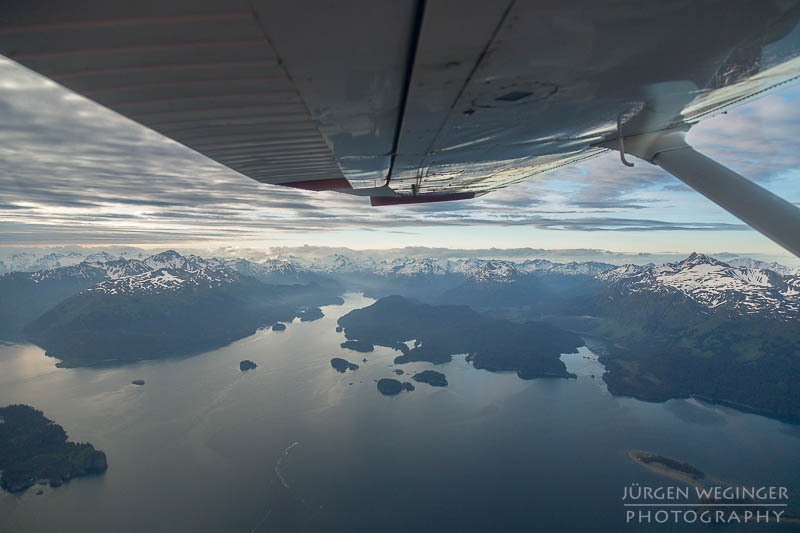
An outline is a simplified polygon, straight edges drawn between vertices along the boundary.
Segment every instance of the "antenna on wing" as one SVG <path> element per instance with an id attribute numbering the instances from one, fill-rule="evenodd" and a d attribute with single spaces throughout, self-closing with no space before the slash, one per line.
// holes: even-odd
<path id="1" fill-rule="evenodd" d="M 620 153 L 620 157 L 621 161 L 625 166 L 630 167 L 634 167 L 634 163 L 627 160 L 626 157 L 624 143 L 624 137 L 621 131 L 622 119 L 621 113 L 617 118 L 617 126 L 618 142 L 619 146 L 618 149 Z"/>

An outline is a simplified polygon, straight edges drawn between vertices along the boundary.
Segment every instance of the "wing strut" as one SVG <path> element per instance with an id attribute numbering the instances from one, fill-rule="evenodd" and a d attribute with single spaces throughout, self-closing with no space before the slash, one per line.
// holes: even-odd
<path id="1" fill-rule="evenodd" d="M 774 194 L 695 150 L 685 142 L 685 130 L 669 130 L 661 132 L 626 137 L 624 142 L 625 152 L 657 165 L 792 253 L 800 258 L 800 208 Z M 619 150 L 623 143 L 609 142 L 606 147 Z"/>

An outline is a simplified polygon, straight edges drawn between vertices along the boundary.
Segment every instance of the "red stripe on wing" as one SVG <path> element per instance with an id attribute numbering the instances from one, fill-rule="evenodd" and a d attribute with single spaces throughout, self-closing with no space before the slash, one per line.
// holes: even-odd
<path id="1" fill-rule="evenodd" d="M 336 178 L 332 179 L 313 180 L 294 182 L 281 183 L 278 185 L 295 188 L 313 191 L 326 191 L 340 189 L 351 189 L 352 187 L 349 181 L 345 178 Z"/>
<path id="2" fill-rule="evenodd" d="M 382 206 L 404 204 L 411 204 L 450 201 L 470 199 L 475 197 L 475 192 L 464 192 L 462 193 L 455 193 L 438 195 L 420 196 L 392 197 L 371 196 L 371 206 Z"/>

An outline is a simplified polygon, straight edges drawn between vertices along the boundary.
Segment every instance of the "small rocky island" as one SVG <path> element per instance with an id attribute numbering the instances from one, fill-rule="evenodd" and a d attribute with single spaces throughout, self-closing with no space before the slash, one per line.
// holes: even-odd
<path id="1" fill-rule="evenodd" d="M 257 364 L 250 360 L 244 360 L 240 362 L 239 367 L 242 372 L 257 368 Z"/>
<path id="2" fill-rule="evenodd" d="M 390 378 L 382 378 L 377 383 L 377 387 L 380 393 L 387 396 L 396 395 L 403 391 L 412 391 L 416 389 L 412 384 L 407 382 L 401 383 L 400 381 Z"/>
<path id="3" fill-rule="evenodd" d="M 141 386 L 145 385 L 145 380 L 141 379 L 137 379 L 130 382 L 134 385 Z"/>
<path id="4" fill-rule="evenodd" d="M 0 469 L 3 473 L 0 477 L 0 486 L 11 492 L 20 492 L 40 481 L 48 482 L 51 486 L 56 487 L 73 478 L 105 472 L 108 466 L 106 455 L 88 443 L 69 442 L 67 434 L 61 426 L 46 418 L 42 412 L 30 406 L 19 404 L 0 408 Z"/>
<path id="5" fill-rule="evenodd" d="M 358 340 L 348 340 L 340 344 L 340 347 L 343 348 L 353 350 L 362 353 L 368 353 L 374 351 L 374 346 L 370 343 Z"/>
<path id="6" fill-rule="evenodd" d="M 341 373 L 345 373 L 347 370 L 354 371 L 358 369 L 359 365 L 350 362 L 342 358 L 335 357 L 331 359 L 330 363 L 332 367 L 336 370 Z"/>
<path id="7" fill-rule="evenodd" d="M 278 322 L 274 324 L 271 326 L 272 331 L 282 331 L 286 330 L 286 326 L 284 323 Z"/>
<path id="8" fill-rule="evenodd" d="M 445 374 L 430 370 L 425 370 L 414 375 L 412 378 L 415 381 L 429 384 L 429 385 L 437 387 L 446 387 L 448 384 Z"/>
<path id="9" fill-rule="evenodd" d="M 308 308 L 299 312 L 298 316 L 302 322 L 308 322 L 317 320 L 323 318 L 324 314 L 321 309 L 317 308 Z"/>

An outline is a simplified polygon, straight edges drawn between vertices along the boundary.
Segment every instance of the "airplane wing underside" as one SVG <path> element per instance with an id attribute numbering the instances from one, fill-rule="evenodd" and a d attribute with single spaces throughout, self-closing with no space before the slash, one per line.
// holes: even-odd
<path id="1" fill-rule="evenodd" d="M 375 205 L 470 198 L 613 149 L 619 139 L 668 130 L 685 130 L 697 122 L 800 77 L 800 0 L 748 1 L 651 0 L 646 2 L 422 0 L 267 1 L 226 0 L 109 2 L 92 0 L 75 4 L 38 0 L 5 2 L 0 19 L 0 53 L 259 182 L 371 196 Z"/>

